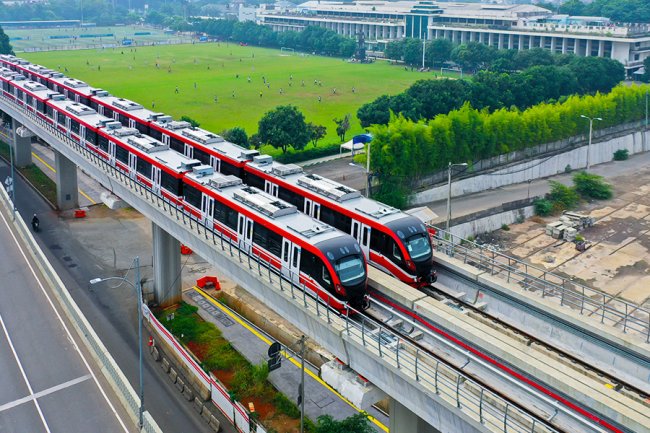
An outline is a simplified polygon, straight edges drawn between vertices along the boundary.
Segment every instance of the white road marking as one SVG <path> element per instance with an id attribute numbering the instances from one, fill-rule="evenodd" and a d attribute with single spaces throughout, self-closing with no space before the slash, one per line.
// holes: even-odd
<path id="1" fill-rule="evenodd" d="M 36 393 L 13 401 L 0 406 L 0 412 L 4 411 L 28 402 L 42 397 L 51 394 L 55 392 L 69 387 L 87 380 L 93 377 L 89 374 L 84 376 L 83 376 L 58 385 Z"/>
<path id="2" fill-rule="evenodd" d="M 8 342 L 17 364 L 21 372 L 21 374 L 27 386 L 30 396 L 34 396 L 33 390 L 24 370 L 19 358 L 14 347 L 12 340 L 9 334 L 1 315 L 0 316 L 0 324 L 2 327 Z M 51 432 L 48 425 L 45 419 L 39 404 L 37 400 L 33 398 L 33 401 L 45 428 L 48 433 L 52 433 Z"/>
<path id="3" fill-rule="evenodd" d="M 28 259 L 23 248 L 18 241 L 5 217 L 0 212 L 0 217 L 3 221 L 9 232 L 30 270 L 45 297 L 49 303 L 65 331 L 70 341 L 74 341 L 70 332 L 59 313 L 42 283 Z M 92 370 L 85 357 L 76 344 L 72 344 L 79 355 L 92 378 L 113 413 L 121 426 L 124 432 L 129 433 L 129 431 L 124 422 L 117 412 L 115 408 Z M 33 394 L 32 390 L 30 388 L 30 394 Z M 37 400 L 33 401 L 38 405 Z"/>

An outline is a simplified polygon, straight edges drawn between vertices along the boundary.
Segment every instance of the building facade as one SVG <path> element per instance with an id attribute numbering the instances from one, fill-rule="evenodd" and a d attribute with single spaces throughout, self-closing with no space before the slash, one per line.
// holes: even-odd
<path id="1" fill-rule="evenodd" d="M 571 53 L 581 56 L 592 56 L 607 57 L 620 61 L 629 74 L 642 67 L 644 59 L 650 55 L 650 24 L 616 24 L 603 17 L 573 17 L 565 15 L 555 15 L 549 10 L 533 5 L 436 2 L 432 1 L 370 1 L 338 2 L 314 0 L 304 3 L 291 10 L 261 10 L 258 15 L 259 22 L 278 31 L 294 30 L 299 31 L 308 26 L 320 26 L 353 38 L 362 31 L 367 42 L 383 43 L 407 37 L 423 39 L 433 39 L 446 38 L 456 43 L 479 42 L 500 49 L 523 49 L 541 48 L 557 53 Z"/>

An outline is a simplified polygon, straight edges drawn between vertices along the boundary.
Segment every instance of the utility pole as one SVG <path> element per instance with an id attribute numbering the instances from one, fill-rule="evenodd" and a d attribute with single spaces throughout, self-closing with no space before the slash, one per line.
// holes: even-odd
<path id="1" fill-rule="evenodd" d="M 304 433 L 304 415 L 305 409 L 304 411 L 305 400 L 304 391 L 304 387 L 305 379 L 304 381 L 305 363 L 305 342 L 306 338 L 303 334 L 300 339 L 301 349 L 301 375 L 300 396 L 301 400 L 300 405 L 301 405 L 300 426 L 300 432 Z"/>

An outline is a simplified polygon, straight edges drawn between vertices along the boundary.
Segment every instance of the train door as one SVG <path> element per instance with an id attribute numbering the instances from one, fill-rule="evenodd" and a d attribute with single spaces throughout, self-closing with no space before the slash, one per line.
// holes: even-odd
<path id="1" fill-rule="evenodd" d="M 85 147 L 86 145 L 85 141 L 86 133 L 86 126 L 85 126 L 82 124 L 80 124 L 79 129 L 79 141 L 80 145 Z"/>
<path id="2" fill-rule="evenodd" d="M 151 178 L 153 191 L 158 194 L 160 193 L 161 183 L 161 170 L 160 168 L 153 165 L 152 164 Z"/>
<path id="3" fill-rule="evenodd" d="M 214 168 L 215 172 L 219 172 L 220 173 L 221 160 L 212 155 L 210 157 L 210 165 Z"/>
<path id="4" fill-rule="evenodd" d="M 247 252 L 249 251 L 252 244 L 253 228 L 253 221 L 242 214 L 239 214 L 238 219 L 238 240 L 240 249 Z"/>
<path id="5" fill-rule="evenodd" d="M 75 94 L 74 97 L 75 102 L 79 103 L 80 102 L 80 98 L 78 94 Z"/>
<path id="6" fill-rule="evenodd" d="M 300 258 L 301 250 L 299 246 L 295 245 L 288 240 L 283 238 L 281 257 L 282 269 L 282 275 L 294 282 L 299 284 L 300 266 Z"/>
<path id="7" fill-rule="evenodd" d="M 111 166 L 115 166 L 115 162 L 116 156 L 115 158 L 116 152 L 115 144 L 114 142 L 109 140 L 108 142 L 108 146 L 109 162 Z"/>
<path id="8" fill-rule="evenodd" d="M 189 158 L 192 159 L 193 157 L 193 152 L 194 148 L 189 144 L 188 143 L 184 143 L 184 155 Z"/>
<path id="9" fill-rule="evenodd" d="M 168 135 L 164 134 L 162 134 L 162 141 L 164 145 L 170 145 L 170 137 Z"/>
<path id="10" fill-rule="evenodd" d="M 214 198 L 208 195 L 204 194 L 202 196 L 201 209 L 202 219 L 205 225 L 212 228 L 213 224 L 214 206 Z"/>
<path id="11" fill-rule="evenodd" d="M 278 185 L 271 182 L 267 180 L 265 180 L 265 191 L 266 193 L 275 197 L 278 197 L 279 188 Z"/>
<path id="12" fill-rule="evenodd" d="M 129 169 L 129 174 L 132 179 L 136 179 L 137 175 L 137 157 L 135 154 L 129 153 L 128 161 Z"/>
<path id="13" fill-rule="evenodd" d="M 128 126 L 131 128 L 136 128 L 136 121 L 133 119 L 129 119 Z"/>
<path id="14" fill-rule="evenodd" d="M 116 111 L 113 112 L 113 117 L 115 121 L 119 121 L 119 113 Z"/>
<path id="15" fill-rule="evenodd" d="M 304 213 L 317 219 L 320 219 L 320 204 L 310 199 L 306 198 L 305 197 L 304 204 Z"/>
<path id="16" fill-rule="evenodd" d="M 104 106 L 99 104 L 98 103 L 97 110 L 100 115 L 104 115 Z"/>
<path id="17" fill-rule="evenodd" d="M 68 137 L 71 135 L 71 120 L 69 117 L 65 117 L 65 125 L 66 133 Z"/>
<path id="18" fill-rule="evenodd" d="M 370 227 L 355 220 L 352 220 L 352 231 L 351 235 L 357 240 L 365 256 L 369 259 L 370 232 L 371 228 Z"/>

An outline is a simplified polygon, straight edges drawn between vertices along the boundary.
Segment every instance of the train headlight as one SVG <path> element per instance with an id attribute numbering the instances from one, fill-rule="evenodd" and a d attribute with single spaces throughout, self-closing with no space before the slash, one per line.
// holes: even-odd
<path id="1" fill-rule="evenodd" d="M 337 283 L 335 286 L 335 289 L 337 293 L 341 293 L 343 289 L 341 285 Z"/>
<path id="2" fill-rule="evenodd" d="M 406 260 L 406 264 L 407 268 L 411 271 L 415 271 L 416 269 L 416 267 L 413 261 L 409 260 Z"/>

